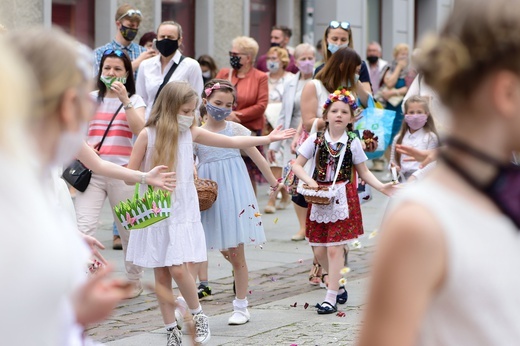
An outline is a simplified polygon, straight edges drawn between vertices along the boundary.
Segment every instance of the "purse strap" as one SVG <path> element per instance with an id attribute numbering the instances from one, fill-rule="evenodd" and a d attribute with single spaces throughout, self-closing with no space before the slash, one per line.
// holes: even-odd
<path id="1" fill-rule="evenodd" d="M 171 77 L 176 69 L 182 62 L 185 57 L 182 54 L 179 61 L 179 63 L 175 63 L 175 61 L 165 76 L 162 83 L 159 88 L 155 96 L 153 104 L 156 101 L 160 93 L 164 87 L 169 81 Z"/>
<path id="2" fill-rule="evenodd" d="M 339 160 L 335 174 L 334 181 L 333 179 L 332 189 L 334 188 L 337 178 L 341 169 L 341 167 L 344 157 L 346 150 L 347 144 L 344 144 L 342 148 Z"/>
<path id="3" fill-rule="evenodd" d="M 105 139 L 112 124 L 115 118 L 123 106 L 122 102 L 121 104 L 116 111 L 110 121 L 105 131 L 101 140 L 95 148 L 95 149 L 99 151 Z"/>

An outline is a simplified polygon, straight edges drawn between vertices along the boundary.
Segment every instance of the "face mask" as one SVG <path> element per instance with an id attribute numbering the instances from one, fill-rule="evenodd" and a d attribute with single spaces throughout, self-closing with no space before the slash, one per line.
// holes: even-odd
<path id="1" fill-rule="evenodd" d="M 314 71 L 314 67 L 315 61 L 313 60 L 303 60 L 305 61 L 301 61 L 297 62 L 298 67 L 300 71 L 304 74 L 310 74 Z"/>
<path id="2" fill-rule="evenodd" d="M 178 114 L 177 116 L 179 131 L 182 132 L 183 132 L 189 129 L 192 125 L 194 120 L 194 116 L 189 116 Z"/>
<path id="3" fill-rule="evenodd" d="M 379 57 L 377 56 L 367 56 L 367 60 L 370 64 L 374 64 L 378 62 Z"/>
<path id="4" fill-rule="evenodd" d="M 406 114 L 404 118 L 405 121 L 410 128 L 415 131 L 421 128 L 425 125 L 427 121 L 428 115 L 424 114 Z"/>
<path id="5" fill-rule="evenodd" d="M 213 105 L 208 101 L 206 104 L 206 109 L 209 115 L 218 121 L 224 120 L 225 118 L 229 116 L 232 110 L 227 108 L 221 108 Z"/>
<path id="6" fill-rule="evenodd" d="M 333 54 L 342 47 L 347 46 L 348 46 L 348 43 L 346 43 L 342 45 L 337 45 L 332 43 L 328 43 L 328 49 L 331 54 Z"/>
<path id="7" fill-rule="evenodd" d="M 230 56 L 230 65 L 233 69 L 238 70 L 243 66 L 240 62 L 240 56 Z"/>
<path id="8" fill-rule="evenodd" d="M 58 141 L 57 148 L 52 161 L 54 165 L 61 166 L 66 166 L 70 164 L 74 159 L 80 150 L 86 137 L 89 123 L 85 122 L 80 125 L 80 128 L 78 132 L 72 132 L 68 131 L 61 133 Z"/>
<path id="9" fill-rule="evenodd" d="M 269 71 L 270 72 L 276 72 L 278 71 L 280 67 L 280 63 L 276 61 L 268 61 L 267 64 L 267 68 Z"/>
<path id="10" fill-rule="evenodd" d="M 211 71 L 207 70 L 209 71 L 202 72 L 202 77 L 205 78 L 211 78 Z"/>
<path id="11" fill-rule="evenodd" d="M 101 75 L 100 78 L 100 79 L 105 85 L 107 89 L 110 89 L 113 83 L 117 81 L 122 82 L 120 83 L 124 84 L 126 83 L 127 77 L 110 77 Z"/>
<path id="12" fill-rule="evenodd" d="M 138 29 L 135 29 L 131 28 L 121 25 L 120 32 L 124 39 L 128 41 L 133 41 L 135 38 L 138 32 Z"/>
<path id="13" fill-rule="evenodd" d="M 164 39 L 160 40 L 156 40 L 156 47 L 162 56 L 166 57 L 170 56 L 176 52 L 178 48 L 178 40 Z"/>
<path id="14" fill-rule="evenodd" d="M 476 189 L 480 191 L 493 201 L 498 208 L 520 229 L 520 167 L 511 163 L 509 164 L 504 164 L 492 157 L 473 148 L 468 145 L 453 138 L 448 138 L 445 143 L 450 146 L 468 154 L 484 162 L 490 163 L 499 169 L 496 175 L 485 187 L 478 182 L 457 163 L 444 154 L 443 159 L 449 167 L 450 167 Z"/>
<path id="15" fill-rule="evenodd" d="M 271 47 L 280 47 L 281 45 L 281 44 L 276 42 L 272 42 L 270 43 Z"/>
<path id="16" fill-rule="evenodd" d="M 354 85 L 356 85 L 359 79 L 359 74 L 355 74 L 354 77 Z M 350 81 L 347 82 L 347 87 L 349 87 L 349 88 L 353 86 L 351 85 Z"/>

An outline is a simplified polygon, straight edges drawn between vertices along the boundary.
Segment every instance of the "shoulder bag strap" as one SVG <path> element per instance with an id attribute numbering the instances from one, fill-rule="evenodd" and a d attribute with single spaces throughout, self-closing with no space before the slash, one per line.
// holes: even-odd
<path id="1" fill-rule="evenodd" d="M 121 104 L 118 108 L 114 114 L 107 127 L 100 142 L 99 143 L 96 147 L 96 150 L 99 150 L 101 147 L 105 139 L 112 124 L 115 118 L 123 106 L 122 102 Z"/>
<path id="2" fill-rule="evenodd" d="M 178 64 L 174 62 L 173 64 L 164 78 L 164 79 L 157 92 L 154 99 L 154 103 L 165 85 L 168 83 L 171 77 L 176 69 L 182 62 L 184 58 L 185 57 L 181 55 L 181 57 Z"/>

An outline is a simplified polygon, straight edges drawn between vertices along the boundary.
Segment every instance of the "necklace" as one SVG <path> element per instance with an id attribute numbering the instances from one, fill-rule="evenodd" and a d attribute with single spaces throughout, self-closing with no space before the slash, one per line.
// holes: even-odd
<path id="1" fill-rule="evenodd" d="M 341 150 L 343 146 L 343 143 L 338 143 L 337 148 L 338 149 L 332 149 L 329 145 L 328 141 L 325 140 L 325 146 L 330 155 L 334 158 L 337 158 L 340 154 Z"/>

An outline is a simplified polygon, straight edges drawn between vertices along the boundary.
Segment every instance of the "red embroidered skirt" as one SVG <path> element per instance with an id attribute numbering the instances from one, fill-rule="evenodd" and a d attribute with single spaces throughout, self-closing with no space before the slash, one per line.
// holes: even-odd
<path id="1" fill-rule="evenodd" d="M 363 228 L 361 210 L 357 189 L 357 183 L 348 182 L 346 185 L 347 201 L 349 209 L 349 218 L 331 223 L 318 223 L 309 219 L 311 204 L 310 204 L 307 212 L 306 227 L 306 236 L 311 246 L 330 246 L 346 244 L 348 240 L 354 239 L 363 234 L 364 233 Z M 357 182 L 357 178 L 353 180 Z"/>

